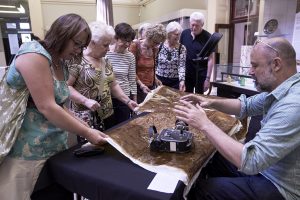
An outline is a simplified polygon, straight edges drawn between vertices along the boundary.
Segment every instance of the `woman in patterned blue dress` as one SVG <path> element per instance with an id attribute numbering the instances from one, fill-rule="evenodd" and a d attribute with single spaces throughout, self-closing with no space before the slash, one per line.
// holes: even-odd
<path id="1" fill-rule="evenodd" d="M 67 132 L 78 134 L 94 144 L 101 144 L 105 143 L 105 134 L 89 127 L 77 120 L 64 110 L 63 105 L 69 96 L 69 92 L 67 84 L 68 72 L 65 63 L 76 62 L 80 61 L 82 57 L 82 50 L 89 44 L 91 37 L 91 33 L 88 25 L 85 20 L 78 15 L 74 14 L 68 14 L 60 17 L 53 23 L 46 35 L 44 40 L 25 43 L 21 46 L 15 58 L 10 66 L 7 78 L 7 84 L 14 88 L 22 88 L 27 87 L 30 93 L 24 120 L 15 143 L 9 154 L 5 159 L 0 167 L 0 193 L 1 199 L 29 199 L 41 169 L 47 158 L 65 149 L 67 140 Z"/>

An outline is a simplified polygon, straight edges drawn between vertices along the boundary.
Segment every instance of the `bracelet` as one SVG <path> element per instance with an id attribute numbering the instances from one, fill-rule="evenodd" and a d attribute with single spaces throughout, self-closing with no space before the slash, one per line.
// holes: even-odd
<path id="1" fill-rule="evenodd" d="M 127 106 L 131 100 L 130 98 L 126 103 Z"/>

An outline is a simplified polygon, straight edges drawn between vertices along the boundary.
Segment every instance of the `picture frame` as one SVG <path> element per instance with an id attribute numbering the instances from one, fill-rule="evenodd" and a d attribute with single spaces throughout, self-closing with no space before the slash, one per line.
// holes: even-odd
<path id="1" fill-rule="evenodd" d="M 233 20 L 238 19 L 242 19 L 255 16 L 258 16 L 260 0 L 232 0 L 232 2 L 233 8 L 232 6 L 233 11 L 232 18 Z"/>

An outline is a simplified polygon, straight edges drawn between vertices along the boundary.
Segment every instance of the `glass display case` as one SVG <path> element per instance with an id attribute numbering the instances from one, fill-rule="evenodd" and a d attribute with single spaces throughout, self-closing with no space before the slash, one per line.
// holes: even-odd
<path id="1" fill-rule="evenodd" d="M 254 94 L 258 93 L 255 87 L 254 82 L 252 77 L 248 75 L 249 73 L 249 67 L 243 67 L 238 64 L 217 64 L 214 69 L 214 73 L 213 86 L 218 88 L 217 89 L 217 95 L 219 96 L 236 98 L 237 97 L 241 94 L 245 94 L 248 96 L 254 95 Z"/>
<path id="2" fill-rule="evenodd" d="M 245 79 L 245 82 L 250 83 L 248 82 L 253 82 L 253 81 L 252 77 L 248 75 L 249 73 L 249 67 L 243 67 L 236 63 L 237 64 L 232 63 L 234 64 L 216 64 L 214 71 L 216 71 L 214 73 L 215 75 L 213 81 L 216 82 L 230 82 L 239 81 Z"/>

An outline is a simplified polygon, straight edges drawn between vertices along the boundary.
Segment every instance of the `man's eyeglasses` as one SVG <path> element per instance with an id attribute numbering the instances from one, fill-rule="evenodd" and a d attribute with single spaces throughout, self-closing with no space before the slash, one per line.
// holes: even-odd
<path id="1" fill-rule="evenodd" d="M 258 45 L 256 44 L 261 43 L 275 51 L 279 56 L 279 50 L 278 49 L 263 41 L 259 39 L 257 39 L 254 44 L 253 46 Z"/>
<path id="2" fill-rule="evenodd" d="M 86 45 L 84 45 L 80 42 L 77 41 L 72 38 L 71 40 L 73 41 L 74 45 L 74 47 L 81 50 L 81 51 L 85 49 L 86 49 Z"/>

